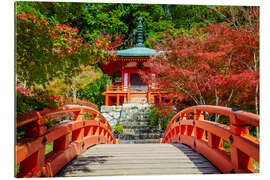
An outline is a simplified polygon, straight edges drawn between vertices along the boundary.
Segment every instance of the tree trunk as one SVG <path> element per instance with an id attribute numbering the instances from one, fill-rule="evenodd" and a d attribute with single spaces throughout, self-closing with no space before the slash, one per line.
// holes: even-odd
<path id="1" fill-rule="evenodd" d="M 218 121 L 220 117 L 220 114 L 215 114 L 215 122 L 219 122 Z M 218 106 L 219 102 L 219 98 L 216 94 L 216 106 Z"/>
<path id="2" fill-rule="evenodd" d="M 256 114 L 259 114 L 258 97 L 259 89 L 258 83 L 256 86 L 255 93 L 255 106 Z M 257 131 L 256 135 L 258 139 L 260 137 L 259 134 L 259 127 L 256 127 L 256 133 Z"/>
<path id="3" fill-rule="evenodd" d="M 75 89 L 72 89 L 73 98 L 73 102 L 76 102 L 77 92 L 78 91 L 74 88 Z"/>
<path id="4" fill-rule="evenodd" d="M 255 110 L 256 114 L 259 114 L 259 110 L 258 101 L 258 95 L 259 91 L 258 93 L 259 89 L 258 84 L 256 85 L 255 94 Z"/>
<path id="5" fill-rule="evenodd" d="M 73 80 L 72 81 L 71 87 L 72 91 L 73 102 L 76 102 L 77 93 L 76 86 L 76 82 L 77 81 Z"/>

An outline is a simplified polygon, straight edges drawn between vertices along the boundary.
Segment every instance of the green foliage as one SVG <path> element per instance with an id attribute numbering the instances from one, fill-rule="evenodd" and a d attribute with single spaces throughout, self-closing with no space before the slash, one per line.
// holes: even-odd
<path id="1" fill-rule="evenodd" d="M 49 81 L 45 84 L 45 88 L 41 86 L 37 86 L 35 87 L 41 89 L 45 90 L 46 89 L 48 91 L 49 95 L 53 96 L 62 95 L 66 97 L 72 97 L 73 95 L 73 91 L 77 91 L 84 88 L 91 83 L 102 76 L 102 72 L 96 70 L 94 67 L 90 66 L 85 66 L 87 67 L 82 67 L 82 72 L 77 75 L 67 79 L 67 80 L 60 78 L 56 78 L 54 79 L 55 80 Z"/>
<path id="2" fill-rule="evenodd" d="M 18 2 L 16 21 L 16 55 L 17 65 L 16 63 L 17 82 L 26 83 L 27 87 L 31 87 L 35 84 L 39 84 L 43 85 L 47 82 L 55 78 L 62 78 L 67 79 L 76 75 L 82 71 L 81 65 L 91 65 L 96 64 L 99 60 L 103 61 L 107 57 L 111 57 L 111 54 L 107 50 L 110 43 L 108 37 L 102 36 L 98 36 L 98 39 L 90 46 L 86 40 L 79 35 L 78 28 L 63 24 L 51 22 L 52 16 L 48 17 L 40 12 L 40 10 L 34 8 L 37 3 L 34 3 L 31 7 L 31 2 L 21 4 Z M 38 3 L 46 7 L 52 4 L 50 3 L 44 3 L 46 4 Z"/>
<path id="3" fill-rule="evenodd" d="M 229 117 L 225 116 L 220 116 L 218 120 L 219 123 L 227 125 L 231 125 Z M 213 122 L 215 117 L 213 114 Z"/>
<path id="4" fill-rule="evenodd" d="M 259 137 L 259 128 L 258 128 L 254 126 L 247 126 L 247 127 L 249 130 L 250 135 L 255 137 Z"/>
<path id="5" fill-rule="evenodd" d="M 149 37 L 156 39 L 159 32 L 163 32 L 167 30 L 175 32 L 181 29 L 191 30 L 194 26 L 203 27 L 210 23 L 216 23 L 224 20 L 224 17 L 218 12 L 206 6 L 198 5 L 171 5 L 149 4 L 127 4 L 105 3 L 80 3 L 64 2 L 66 3 L 58 2 L 17 2 L 17 12 L 22 13 L 34 13 L 39 17 L 43 17 L 49 20 L 51 24 L 65 24 L 73 27 L 77 27 L 79 31 L 79 35 L 83 37 L 92 44 L 96 38 L 98 38 L 100 33 L 107 34 L 110 36 L 117 35 L 125 35 L 123 45 L 119 48 L 122 49 L 133 46 L 136 42 L 136 36 L 137 18 L 142 15 L 144 28 L 147 33 L 145 36 L 145 40 Z M 147 40 L 145 45 L 151 45 Z"/>
<path id="6" fill-rule="evenodd" d="M 27 127 L 27 125 L 26 125 L 16 128 L 16 140 L 18 140 L 24 137 L 24 133 Z"/>
<path id="7" fill-rule="evenodd" d="M 50 119 L 46 118 L 45 125 L 47 128 L 48 129 L 54 126 L 58 123 L 61 121 L 59 120 L 57 121 L 56 119 L 55 121 Z"/>
<path id="8" fill-rule="evenodd" d="M 156 107 L 150 110 L 149 118 L 150 124 L 152 126 L 157 126 L 158 124 L 158 123 L 160 116 L 161 115 L 157 114 L 158 108 Z"/>
<path id="9" fill-rule="evenodd" d="M 230 152 L 230 143 L 225 140 L 222 140 L 222 142 L 223 146 L 226 151 Z"/>
<path id="10" fill-rule="evenodd" d="M 106 91 L 106 85 L 111 83 L 111 81 L 110 77 L 105 74 L 99 79 L 97 79 L 93 82 L 87 85 L 83 88 L 81 88 L 78 92 L 79 96 L 78 94 L 79 99 L 85 99 L 90 101 L 98 105 L 99 107 L 105 103 L 105 97 L 101 94 Z"/>
<path id="11" fill-rule="evenodd" d="M 19 171 L 20 165 L 21 164 L 18 164 L 17 163 L 16 168 L 15 172 L 16 170 L 15 174 L 16 176 Z"/>
<path id="12" fill-rule="evenodd" d="M 176 30 L 177 29 L 181 28 L 189 30 L 195 27 L 199 28 L 200 27 L 205 27 L 209 24 L 214 24 L 219 22 L 224 21 L 224 18 L 217 13 L 219 12 L 214 11 L 207 6 L 205 5 L 169 5 L 168 8 L 172 16 L 172 20 L 175 25 Z"/>
<path id="13" fill-rule="evenodd" d="M 23 81 L 27 79 L 33 80 L 32 82 L 44 83 L 47 72 L 43 69 L 48 67 L 40 66 L 41 60 L 44 62 L 49 62 L 52 57 L 53 39 L 50 35 L 50 31 L 47 21 L 39 19 L 31 15 L 18 15 L 17 19 L 16 28 L 16 39 L 17 47 L 16 52 L 17 66 L 16 72 L 18 75 L 18 81 Z M 28 84 L 31 83 L 30 80 Z"/>
<path id="14" fill-rule="evenodd" d="M 113 129 L 117 131 L 118 132 L 118 136 L 119 135 L 123 134 L 123 127 L 124 126 L 120 125 L 119 121 Z"/>
<path id="15" fill-rule="evenodd" d="M 165 116 L 158 112 L 158 108 L 156 107 L 155 107 L 150 110 L 149 119 L 151 127 L 152 126 L 158 126 L 160 129 L 165 130 L 168 124 L 174 115 L 175 114 L 171 113 L 167 116 Z"/>
<path id="16" fill-rule="evenodd" d="M 93 118 L 93 114 L 88 113 L 90 112 L 85 112 L 87 113 L 84 113 L 84 116 L 85 120 L 92 120 Z"/>
<path id="17" fill-rule="evenodd" d="M 256 161 L 253 159 L 253 166 L 255 170 L 259 171 L 260 169 L 260 163 Z"/>
<path id="18" fill-rule="evenodd" d="M 18 91 L 17 90 L 16 97 L 16 104 L 17 102 L 16 110 L 17 114 L 24 113 L 34 110 L 41 110 L 46 107 L 49 107 L 54 108 L 58 106 L 58 104 L 54 102 L 51 102 L 46 99 L 46 97 L 42 96 L 42 95 L 38 97 L 31 96 L 27 96 L 23 94 Z"/>

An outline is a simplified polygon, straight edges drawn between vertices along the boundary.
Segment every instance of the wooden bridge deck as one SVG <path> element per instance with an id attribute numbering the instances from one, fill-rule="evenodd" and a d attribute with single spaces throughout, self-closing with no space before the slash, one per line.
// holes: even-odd
<path id="1" fill-rule="evenodd" d="M 158 175 L 181 174 L 216 174 L 221 172 L 213 166 L 210 162 L 187 146 L 180 144 L 101 144 L 90 148 L 67 164 L 57 175 L 59 177 L 71 177 L 94 176 L 110 176 L 133 175 Z"/>

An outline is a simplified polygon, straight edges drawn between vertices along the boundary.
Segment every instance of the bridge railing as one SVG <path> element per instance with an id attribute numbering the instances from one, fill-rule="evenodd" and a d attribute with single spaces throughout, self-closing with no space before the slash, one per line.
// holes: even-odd
<path id="1" fill-rule="evenodd" d="M 259 127 L 259 115 L 235 109 L 225 107 L 205 105 L 199 105 L 187 108 L 178 113 L 173 117 L 164 134 L 164 138 L 160 141 L 163 143 L 182 143 L 188 145 L 197 152 L 203 155 L 224 173 L 239 173 L 258 172 L 258 170 L 254 168 L 254 160 L 259 162 L 259 139 L 250 135 L 249 132 L 248 125 Z M 210 114 L 217 114 L 229 117 L 231 125 L 228 126 L 207 120 L 205 120 L 205 116 Z M 223 139 L 229 143 L 229 150 L 226 150 L 223 146 Z"/>
<path id="2" fill-rule="evenodd" d="M 84 152 L 87 148 L 96 144 L 115 144 L 117 141 L 114 136 L 112 129 L 106 119 L 96 110 L 87 106 L 73 105 L 66 105 L 54 110 L 45 109 L 42 111 L 36 111 L 23 115 L 17 117 L 16 127 L 26 126 L 24 137 L 16 142 L 16 165 L 19 164 L 19 171 L 16 177 L 53 177 L 59 170 L 76 156 Z M 75 118 L 71 121 L 57 125 L 48 129 L 45 124 L 46 122 L 46 118 L 53 118 L 64 113 L 73 113 Z M 47 154 L 45 153 L 47 145 L 53 142 L 53 150 Z"/>
<path id="3" fill-rule="evenodd" d="M 67 105 L 74 104 L 78 105 L 87 106 L 92 108 L 96 110 L 98 110 L 98 105 L 91 102 L 92 101 L 85 100 L 81 100 L 79 99 L 73 100 L 73 98 L 66 98 L 63 103 L 63 105 Z"/>

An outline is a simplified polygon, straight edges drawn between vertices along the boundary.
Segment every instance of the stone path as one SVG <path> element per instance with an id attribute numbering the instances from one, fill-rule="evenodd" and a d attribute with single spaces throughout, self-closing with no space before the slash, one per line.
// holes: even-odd
<path id="1" fill-rule="evenodd" d="M 68 164 L 58 173 L 57 177 L 72 177 L 95 176 L 110 176 L 133 175 L 153 175 L 186 174 L 214 174 L 221 173 L 210 162 L 187 146 L 180 144 L 102 144 L 90 148 L 85 152 L 73 160 Z"/>

